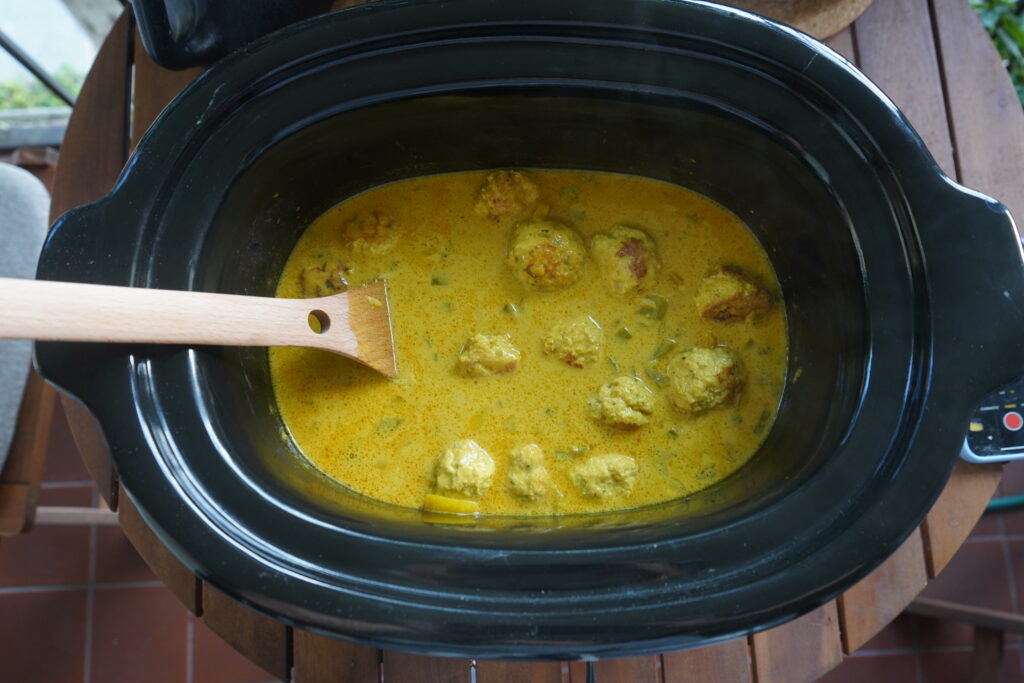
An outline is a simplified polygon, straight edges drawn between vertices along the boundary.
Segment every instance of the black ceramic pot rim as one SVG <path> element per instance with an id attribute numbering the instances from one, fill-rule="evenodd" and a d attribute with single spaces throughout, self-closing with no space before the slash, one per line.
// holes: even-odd
<path id="1" fill-rule="evenodd" d="M 734 572 L 730 583 L 715 586 L 711 566 L 695 581 L 687 562 L 700 539 L 650 541 L 603 546 L 600 533 L 592 544 L 560 550 L 491 547 L 442 533 L 434 543 L 348 530 L 333 530 L 356 562 L 386 541 L 395 580 L 317 564 L 315 558 L 290 555 L 221 511 L 182 460 L 151 376 L 155 352 L 117 349 L 83 376 L 74 345 L 39 344 L 36 357 L 45 376 L 78 396 L 98 414 L 124 485 L 147 520 L 176 554 L 205 580 L 246 603 L 295 624 L 383 646 L 437 654 L 506 658 L 634 655 L 714 641 L 774 624 L 822 604 L 882 561 L 917 525 L 949 474 L 974 402 L 1024 367 L 1024 350 L 1009 343 L 1024 326 L 1011 300 L 1022 292 L 1019 247 L 1004 209 L 947 181 L 896 108 L 843 60 L 808 37 L 755 16 L 709 4 L 646 0 L 624 3 L 471 0 L 454 2 L 386 3 L 355 8 L 290 27 L 253 44 L 214 67 L 171 104 L 146 135 L 111 198 L 62 219 L 40 265 L 40 277 L 148 286 L 154 225 L 182 170 L 235 104 L 313 70 L 339 66 L 354 70 L 415 45 L 423 50 L 506 41 L 614 47 L 625 52 L 706 50 L 710 59 L 727 59 L 813 91 L 850 124 L 849 134 L 861 137 L 901 210 L 902 239 L 916 306 L 909 367 L 896 369 L 903 383 L 894 414 L 877 417 L 898 425 L 879 446 L 853 427 L 844 445 L 848 464 L 871 473 L 828 512 L 791 506 L 788 512 L 810 520 L 802 538 L 763 553 L 764 577 Z M 588 590 L 547 593 L 527 590 L 438 590 L 422 586 L 408 568 L 440 554 L 503 576 L 527 576 L 539 567 L 594 573 L 607 568 L 646 566 L 658 579 L 635 585 L 616 585 L 616 575 Z M 514 82 L 501 74 L 471 82 L 446 82 L 442 74 L 420 86 L 420 94 L 455 93 Z M 779 533 L 773 509 L 743 521 L 744 534 Z M 844 469 L 825 466 L 817 484 L 842 491 Z M 880 447 L 875 459 L 857 464 L 850 454 L 864 442 Z M 83 232 L 82 224 L 132 225 L 121 234 Z M 339 103 L 339 108 L 365 106 L 388 99 L 382 94 Z M 863 404 L 879 386 L 895 379 L 869 374 Z M 879 343 L 874 370 L 884 361 L 885 326 L 874 326 Z M 112 253 L 111 261 L 66 272 L 66 263 L 101 259 Z M 526 84 L 562 83 L 553 71 Z M 276 501 L 266 501 L 270 513 L 288 515 Z M 566 70 L 585 73 L 585 55 Z M 124 405 L 135 406 L 135 420 L 124 420 Z M 961 372 L 954 379 L 937 372 L 952 366 Z M 978 225 L 977 231 L 963 231 L 960 218 Z M 313 519 L 302 532 L 319 533 Z"/>

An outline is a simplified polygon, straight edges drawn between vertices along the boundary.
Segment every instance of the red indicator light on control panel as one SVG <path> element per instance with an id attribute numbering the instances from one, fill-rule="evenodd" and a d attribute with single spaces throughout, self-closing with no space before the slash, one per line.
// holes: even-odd
<path id="1" fill-rule="evenodd" d="M 1007 430 L 1015 432 L 1021 430 L 1024 425 L 1024 417 L 1019 413 L 1015 411 L 1005 413 L 1002 419 L 1003 425 Z"/>

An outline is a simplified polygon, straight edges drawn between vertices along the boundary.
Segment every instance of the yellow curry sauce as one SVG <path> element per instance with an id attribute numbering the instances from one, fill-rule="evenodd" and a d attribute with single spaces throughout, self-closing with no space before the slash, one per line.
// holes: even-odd
<path id="1" fill-rule="evenodd" d="M 477 502 L 480 514 L 531 515 L 585 513 L 635 507 L 673 499 L 710 486 L 731 474 L 751 457 L 771 428 L 783 388 L 787 362 L 786 323 L 777 280 L 763 249 L 739 218 L 713 201 L 678 186 L 639 177 L 605 173 L 530 170 L 519 172 L 467 172 L 416 178 L 372 189 L 331 208 L 306 230 L 288 260 L 276 292 L 281 297 L 314 296 L 387 278 L 400 376 L 396 381 L 330 353 L 298 348 L 271 348 L 270 365 L 279 410 L 294 442 L 316 467 L 354 491 L 401 506 L 421 507 L 428 493 Z M 682 366 L 702 367 L 730 361 L 729 382 L 716 394 L 691 396 L 676 384 Z M 451 479 L 466 439 L 491 458 L 492 472 L 460 489 Z M 628 248 L 605 245 L 617 238 L 647 249 L 648 263 L 620 259 L 627 282 L 609 270 L 608 260 L 631 255 Z M 568 258 L 537 264 L 533 240 L 551 240 L 542 249 L 568 245 Z M 601 403 L 623 389 L 633 391 L 643 403 Z M 537 490 L 524 490 L 522 476 L 546 468 Z M 494 179 L 526 183 L 503 197 Z M 743 300 L 757 307 L 729 315 L 729 303 Z M 635 416 L 616 423 L 615 406 Z M 568 242 L 551 232 L 567 231 Z"/>

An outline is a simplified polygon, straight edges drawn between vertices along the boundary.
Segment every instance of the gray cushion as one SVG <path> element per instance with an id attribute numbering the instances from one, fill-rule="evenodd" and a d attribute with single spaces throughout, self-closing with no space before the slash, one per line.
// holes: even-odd
<path id="1" fill-rule="evenodd" d="M 24 169 L 0 162 L 0 277 L 34 278 L 37 260 L 44 240 L 48 224 L 49 196 L 43 184 Z M 7 457 L 30 363 L 32 346 L 28 340 L 0 340 L 0 470 Z"/>

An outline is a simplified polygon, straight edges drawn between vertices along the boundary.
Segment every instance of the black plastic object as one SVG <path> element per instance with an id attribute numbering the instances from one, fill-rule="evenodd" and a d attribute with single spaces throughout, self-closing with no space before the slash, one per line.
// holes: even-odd
<path id="1" fill-rule="evenodd" d="M 253 40 L 284 26 L 325 11 L 331 6 L 331 0 L 131 0 L 144 48 L 157 64 L 170 69 L 180 69 L 211 64 L 233 50 L 240 48 Z"/>
<path id="2" fill-rule="evenodd" d="M 38 344 L 37 361 L 44 376 L 78 397 L 98 415 L 124 487 L 152 527 L 185 564 L 218 589 L 285 621 L 375 645 L 441 655 L 516 658 L 635 655 L 714 642 L 787 620 L 829 600 L 880 564 L 918 524 L 949 476 L 977 401 L 1024 369 L 1024 272 L 1019 241 L 1004 207 L 945 178 L 897 108 L 852 66 L 816 41 L 777 24 L 722 6 L 657 0 L 599 3 L 588 0 L 423 1 L 367 5 L 302 23 L 260 40 L 214 66 L 168 107 L 150 129 L 111 196 L 62 216 L 43 251 L 40 278 L 268 295 L 303 227 L 335 202 L 375 185 L 422 174 L 495 167 L 581 168 L 641 174 L 694 188 L 743 216 L 768 250 L 781 282 L 790 328 L 791 366 L 778 420 L 753 462 L 718 486 L 674 503 L 614 514 L 547 519 L 483 518 L 474 526 L 432 526 L 412 510 L 376 503 L 333 483 L 306 465 L 288 438 L 274 405 L 265 350 Z"/>
<path id="3" fill-rule="evenodd" d="M 984 399 L 970 422 L 967 437 L 967 444 L 977 458 L 993 457 L 1005 457 L 1024 454 L 1024 380 L 999 390 Z"/>

